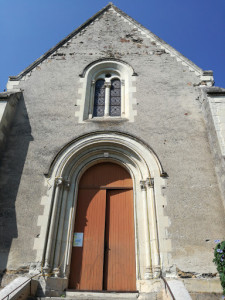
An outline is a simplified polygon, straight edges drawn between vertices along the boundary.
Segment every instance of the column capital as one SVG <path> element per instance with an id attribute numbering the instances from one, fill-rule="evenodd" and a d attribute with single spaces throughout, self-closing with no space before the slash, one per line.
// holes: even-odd
<path id="1" fill-rule="evenodd" d="M 63 183 L 63 178 L 61 177 L 57 177 L 59 178 L 55 178 L 55 182 L 56 186 L 61 186 Z"/>
<path id="2" fill-rule="evenodd" d="M 121 81 L 121 85 L 124 86 L 125 86 L 125 80 L 123 78 Z"/>
<path id="3" fill-rule="evenodd" d="M 94 80 L 93 80 L 91 81 L 91 85 L 93 85 L 97 82 Z"/>
<path id="4" fill-rule="evenodd" d="M 72 183 L 68 180 L 64 180 L 64 187 L 68 189 L 70 188 L 71 184 Z"/>
<path id="5" fill-rule="evenodd" d="M 146 181 L 144 180 L 140 180 L 140 186 L 142 191 L 146 190 Z"/>
<path id="6" fill-rule="evenodd" d="M 59 178 L 55 178 L 55 182 L 56 186 L 62 186 L 68 189 L 70 188 L 71 182 L 68 180 L 63 179 L 62 177 L 57 177 Z"/>
<path id="7" fill-rule="evenodd" d="M 105 82 L 104 85 L 105 88 L 110 88 L 111 86 L 111 82 Z"/>
<path id="8" fill-rule="evenodd" d="M 155 187 L 154 186 L 154 178 L 148 177 L 146 180 L 147 186 L 151 188 Z"/>

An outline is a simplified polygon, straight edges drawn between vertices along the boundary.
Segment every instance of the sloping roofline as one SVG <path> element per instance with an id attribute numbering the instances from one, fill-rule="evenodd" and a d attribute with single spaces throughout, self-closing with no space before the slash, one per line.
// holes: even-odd
<path id="1" fill-rule="evenodd" d="M 156 44 L 160 46 L 173 56 L 176 56 L 184 65 L 188 66 L 190 70 L 196 72 L 200 76 L 212 76 L 214 72 L 210 71 L 205 71 L 203 70 L 168 44 L 138 22 L 129 16 L 117 7 L 111 2 L 110 3 L 90 18 L 84 23 L 72 32 L 57 44 L 36 60 L 30 65 L 20 73 L 16 76 L 9 76 L 9 81 L 17 81 L 19 80 L 47 58 L 77 34 L 94 21 L 101 15 L 105 12 L 112 8 L 119 14 L 125 18 L 129 22 L 136 26 L 143 32 L 151 38 L 155 40 Z"/>

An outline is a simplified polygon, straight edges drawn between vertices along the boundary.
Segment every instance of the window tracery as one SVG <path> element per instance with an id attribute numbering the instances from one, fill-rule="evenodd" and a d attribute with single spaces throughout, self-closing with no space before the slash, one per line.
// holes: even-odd
<path id="1" fill-rule="evenodd" d="M 119 79 L 114 79 L 111 81 L 110 96 L 109 113 L 110 116 L 120 116 L 121 114 L 121 83 Z"/>
<path id="2" fill-rule="evenodd" d="M 105 81 L 104 79 L 98 79 L 95 84 L 94 99 L 93 113 L 93 117 L 99 117 L 110 116 L 112 117 L 117 116 L 117 117 L 121 116 L 121 83 L 119 79 L 115 78 L 111 79 L 111 75 L 106 73 L 105 77 Z"/>
<path id="3" fill-rule="evenodd" d="M 96 117 L 100 117 L 104 116 L 105 106 L 105 86 L 104 88 L 105 81 L 102 79 L 100 79 L 96 81 L 95 86 L 94 103 L 93 116 Z"/>

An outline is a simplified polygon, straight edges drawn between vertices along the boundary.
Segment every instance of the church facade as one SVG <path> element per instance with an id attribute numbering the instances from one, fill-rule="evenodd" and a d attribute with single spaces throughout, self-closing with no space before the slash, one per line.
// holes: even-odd
<path id="1" fill-rule="evenodd" d="M 174 278 L 182 282 L 194 300 L 201 294 L 207 296 L 221 293 L 220 281 L 212 258 L 216 239 L 224 239 L 225 215 L 224 155 L 225 151 L 224 132 L 225 90 L 214 86 L 212 71 L 204 71 L 112 4 L 109 4 L 17 76 L 10 77 L 6 92 L 0 94 L 1 132 L 0 199 L 0 265 L 2 287 L 21 274 L 38 275 L 39 284 L 38 295 L 59 296 L 66 290 L 138 292 L 146 296 L 162 290 L 161 277 L 168 279 Z"/>

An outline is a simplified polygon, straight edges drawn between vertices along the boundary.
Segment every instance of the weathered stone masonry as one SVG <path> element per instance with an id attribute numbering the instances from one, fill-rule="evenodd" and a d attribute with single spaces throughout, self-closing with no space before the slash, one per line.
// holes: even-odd
<path id="1" fill-rule="evenodd" d="M 212 88 L 213 81 L 212 72 L 204 72 L 175 50 L 114 6 L 110 4 L 44 55 L 32 65 L 16 77 L 11 77 L 8 83 L 8 92 L 18 98 L 18 89 L 22 95 L 18 102 L 15 117 L 12 122 L 0 168 L 1 205 L 3 213 L 0 217 L 0 254 L 3 258 L 0 269 L 15 270 L 24 267 L 39 268 L 43 262 L 36 259 L 43 251 L 46 233 L 43 229 L 43 222 L 48 222 L 50 203 L 49 195 L 51 192 L 47 174 L 55 156 L 69 143 L 88 134 L 113 132 L 131 136 L 143 142 L 156 153 L 161 165 L 168 176 L 158 188 L 162 202 L 156 200 L 158 207 L 157 219 L 161 246 L 161 268 L 164 275 L 171 276 L 178 276 L 177 270 L 196 273 L 200 277 L 204 274 L 215 273 L 215 267 L 212 263 L 214 240 L 224 237 L 225 220 L 222 199 L 224 192 L 224 164 L 222 139 L 218 129 L 214 127 L 216 123 L 213 111 L 214 98 L 208 96 Z M 132 117 L 116 121 L 108 119 L 99 121 L 82 119 L 82 102 L 86 77 L 81 76 L 87 66 L 100 60 L 117 61 L 129 65 L 133 72 L 130 78 L 130 96 Z M 221 180 L 218 185 L 218 176 Z M 205 103 L 200 103 L 203 98 Z"/>

